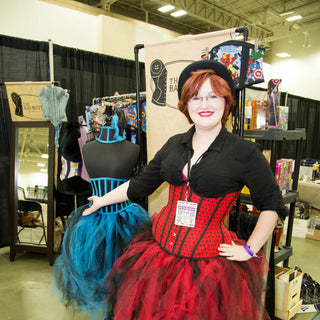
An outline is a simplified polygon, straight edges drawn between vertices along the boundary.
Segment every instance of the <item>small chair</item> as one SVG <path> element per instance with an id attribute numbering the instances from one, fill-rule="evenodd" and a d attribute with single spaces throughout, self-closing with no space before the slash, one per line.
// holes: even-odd
<path id="1" fill-rule="evenodd" d="M 21 242 L 19 238 L 19 234 L 26 228 L 33 228 L 42 227 L 43 231 L 42 235 L 38 244 L 42 244 L 41 243 L 44 238 L 47 245 L 47 240 L 44 220 L 42 208 L 40 202 L 33 200 L 29 200 L 25 199 L 24 191 L 22 187 L 18 187 L 18 211 L 18 225 L 20 228 L 17 234 L 17 239 L 20 244 Z"/>

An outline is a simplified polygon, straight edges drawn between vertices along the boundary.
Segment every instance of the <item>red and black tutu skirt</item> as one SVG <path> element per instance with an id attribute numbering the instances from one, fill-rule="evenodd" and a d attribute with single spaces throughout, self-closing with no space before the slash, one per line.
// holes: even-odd
<path id="1" fill-rule="evenodd" d="M 244 262 L 229 261 L 223 257 L 219 257 L 201 260 L 195 260 L 175 256 L 163 250 L 153 238 L 151 228 L 136 236 L 124 253 L 114 264 L 107 278 L 107 286 L 110 291 L 109 298 L 113 305 L 114 320 L 213 320 L 247 320 L 270 319 L 265 309 L 262 286 L 262 280 L 268 269 L 268 265 L 264 257 L 251 259 Z M 234 243 L 240 244 L 241 240 L 237 239 L 236 235 L 232 234 Z"/>

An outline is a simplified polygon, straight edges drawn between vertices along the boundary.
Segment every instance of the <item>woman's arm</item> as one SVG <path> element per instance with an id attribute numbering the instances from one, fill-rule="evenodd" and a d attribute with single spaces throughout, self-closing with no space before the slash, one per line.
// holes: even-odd
<path id="1" fill-rule="evenodd" d="M 277 223 L 279 216 L 275 211 L 267 210 L 261 212 L 256 225 L 247 243 L 251 250 L 256 254 L 260 250 L 271 235 Z M 232 245 L 226 244 L 221 244 L 219 248 L 220 255 L 225 257 L 229 260 L 240 261 L 245 261 L 250 259 L 251 257 L 244 247 L 233 243 Z"/>
<path id="2" fill-rule="evenodd" d="M 254 253 L 256 253 L 260 250 L 271 235 L 274 229 L 277 224 L 279 218 L 278 214 L 274 211 L 262 211 L 259 217 L 256 225 L 251 235 L 247 242 L 248 245 Z"/>
<path id="3" fill-rule="evenodd" d="M 88 200 L 92 202 L 92 206 L 88 208 L 83 211 L 82 215 L 85 216 L 89 215 L 101 208 L 101 207 L 121 202 L 128 200 L 127 191 L 129 186 L 130 180 L 129 180 L 118 187 L 107 193 L 101 197 L 95 196 L 89 197 Z"/>

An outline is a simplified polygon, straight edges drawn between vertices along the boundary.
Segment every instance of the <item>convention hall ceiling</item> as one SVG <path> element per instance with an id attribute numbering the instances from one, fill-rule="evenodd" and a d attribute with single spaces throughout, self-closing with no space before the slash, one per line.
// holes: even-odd
<path id="1" fill-rule="evenodd" d="M 299 34 L 303 33 L 307 42 L 308 32 L 315 30 L 320 30 L 320 0 L 210 0 L 172 0 L 168 1 L 156 0 L 75 0 L 77 1 L 118 14 L 146 22 L 183 34 L 195 34 L 243 26 L 247 26 L 249 31 L 249 38 L 254 39 L 259 38 L 266 47 L 270 46 L 271 42 L 287 38 Z M 166 13 L 162 13 L 157 9 L 168 4 L 172 5 L 176 8 Z M 176 18 L 169 14 L 180 9 L 186 10 L 187 14 Z M 302 19 L 289 22 L 285 18 L 301 15 Z"/>

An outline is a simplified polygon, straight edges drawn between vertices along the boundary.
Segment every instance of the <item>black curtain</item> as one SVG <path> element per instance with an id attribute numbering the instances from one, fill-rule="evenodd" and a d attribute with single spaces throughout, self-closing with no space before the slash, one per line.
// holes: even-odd
<path id="1" fill-rule="evenodd" d="M 48 43 L 28 40 L 0 35 L 0 91 L 0 171 L 0 235 L 0 247 L 4 246 L 9 244 L 9 146 L 10 124 L 11 120 L 4 82 L 25 81 L 47 81 L 49 77 L 48 52 Z"/>
<path id="2" fill-rule="evenodd" d="M 132 93 L 136 92 L 135 62 L 133 61 L 76 49 L 53 45 L 54 57 L 54 80 L 60 83 L 61 87 L 71 90 L 67 108 L 68 121 L 76 121 L 79 115 L 84 115 L 85 106 L 90 105 L 93 98 L 113 95 L 116 90 L 120 93 Z M 7 97 L 3 83 L 17 81 L 49 81 L 49 42 L 43 42 L 11 37 L 0 35 L 0 122 L 0 177 L 1 181 L 0 190 L 0 247 L 4 246 L 9 244 L 9 151 L 10 116 Z M 74 205 L 74 198 L 68 195 L 61 200 L 67 205 L 66 214 L 70 213 Z M 140 63 L 140 90 L 145 92 L 145 76 L 144 63 Z M 78 205 L 86 201 L 86 198 L 77 197 Z M 60 137 L 62 137 L 66 124 L 63 124 Z"/>
<path id="3" fill-rule="evenodd" d="M 292 130 L 298 128 L 306 128 L 306 141 L 302 145 L 301 155 L 301 159 L 309 158 L 314 159 L 320 159 L 320 101 L 304 98 L 297 96 L 292 95 L 288 95 L 287 102 L 288 107 L 289 105 L 289 125 L 288 129 Z M 288 155 L 292 156 L 291 150 L 287 150 Z M 283 93 L 282 98 L 284 104 L 285 95 Z"/>
<path id="4" fill-rule="evenodd" d="M 131 93 L 136 93 L 135 61 L 123 59 L 96 53 L 54 45 L 54 66 L 55 80 L 60 82 L 62 87 L 71 91 L 67 108 L 68 121 L 77 120 L 78 115 L 84 115 L 85 106 L 91 105 L 93 97 L 101 97 L 113 95 L 117 90 L 120 94 Z M 144 63 L 140 63 L 140 91 L 145 91 L 145 78 Z"/>

